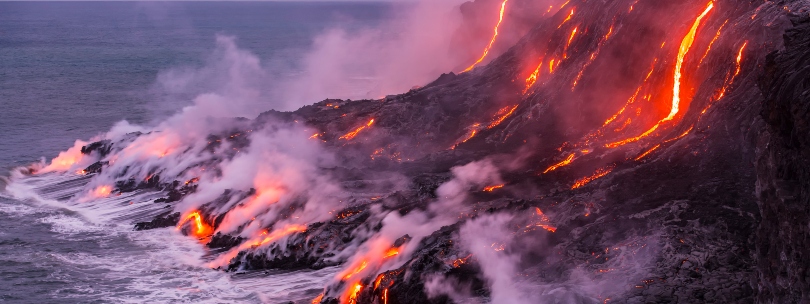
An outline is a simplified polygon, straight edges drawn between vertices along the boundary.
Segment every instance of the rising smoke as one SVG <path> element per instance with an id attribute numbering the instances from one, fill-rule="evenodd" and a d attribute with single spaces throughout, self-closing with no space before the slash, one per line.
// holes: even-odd
<path id="1" fill-rule="evenodd" d="M 156 86 L 168 100 L 188 98 L 190 102 L 178 112 L 150 126 L 138 126 L 123 122 L 91 140 L 112 142 L 112 151 L 81 153 L 87 142 L 80 141 L 47 164 L 35 168 L 39 173 L 62 172 L 88 174 L 82 171 L 97 162 L 105 165 L 86 186 L 84 200 L 108 196 L 131 182 L 136 185 L 154 180 L 175 181 L 196 189 L 173 206 L 185 225 L 216 226 L 201 237 L 214 233 L 230 234 L 247 240 L 210 263 L 211 268 L 226 267 L 242 251 L 272 255 L 284 255 L 269 249 L 275 243 L 283 244 L 291 235 L 307 232 L 309 225 L 333 219 L 335 213 L 347 207 L 352 197 L 330 170 L 340 164 L 337 156 L 311 135 L 317 132 L 293 120 L 270 117 L 258 123 L 236 117 L 254 118 L 263 111 L 272 109 L 289 110 L 326 98 L 377 98 L 426 84 L 442 73 L 461 70 L 470 60 L 452 53 L 454 37 L 464 20 L 458 9 L 459 1 L 424 1 L 417 3 L 380 28 L 351 32 L 336 27 L 316 38 L 313 50 L 304 56 L 304 72 L 290 79 L 273 79 L 260 58 L 238 47 L 236 37 L 216 36 L 216 48 L 203 67 L 171 69 L 160 74 Z M 403 266 L 427 236 L 474 213 L 471 192 L 490 191 L 504 186 L 501 171 L 515 170 L 518 164 L 497 166 L 488 158 L 452 168 L 450 178 L 435 190 L 436 197 L 424 207 L 404 214 L 376 205 L 369 207 L 370 221 L 380 225 L 358 227 L 349 245 L 333 249 L 329 262 L 344 264 L 325 293 L 349 303 L 368 283 L 361 280 Z M 515 234 L 531 227 L 540 227 L 542 233 L 554 232 L 547 217 L 539 209 L 530 216 L 500 213 L 480 216 L 462 224 L 458 237 L 462 249 L 472 254 L 489 289 L 492 303 L 593 302 L 608 291 L 619 290 L 631 280 L 638 280 L 650 259 L 617 260 L 610 275 L 593 276 L 591 269 L 578 269 L 562 274 L 568 284 L 551 284 L 523 279 L 527 255 L 548 255 L 519 247 Z M 460 302 L 475 301 L 467 283 L 436 275 L 426 280 L 429 295 L 447 295 Z M 506 107 L 495 119 L 499 124 L 518 107 Z M 483 63 L 498 54 L 493 51 Z M 493 2 L 503 8 L 506 2 Z M 492 42 L 488 33 L 483 40 Z"/>

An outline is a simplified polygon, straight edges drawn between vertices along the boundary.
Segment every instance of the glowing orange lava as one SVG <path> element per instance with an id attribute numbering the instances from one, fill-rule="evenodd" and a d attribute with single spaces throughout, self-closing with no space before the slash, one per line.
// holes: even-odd
<path id="1" fill-rule="evenodd" d="M 630 143 L 635 142 L 653 133 L 660 127 L 662 123 L 672 120 L 679 111 L 680 101 L 681 101 L 680 94 L 683 62 L 686 55 L 690 49 L 694 41 L 697 30 L 699 27 L 703 18 L 713 9 L 713 2 L 710 2 L 707 7 L 699 17 L 694 22 L 689 32 L 684 38 L 680 46 L 675 68 L 672 103 L 672 107 L 668 116 L 661 120 L 648 130 L 645 132 L 638 136 L 611 143 L 605 145 L 605 147 L 614 148 Z"/>
<path id="2" fill-rule="evenodd" d="M 93 190 L 93 196 L 97 198 L 107 197 L 111 194 L 112 188 L 112 187 L 107 185 L 103 185 L 98 187 Z"/>
<path id="3" fill-rule="evenodd" d="M 472 257 L 472 254 L 471 254 L 466 257 L 456 259 L 452 261 L 452 266 L 455 268 L 457 268 L 466 263 L 469 258 Z"/>
<path id="4" fill-rule="evenodd" d="M 680 46 L 675 69 L 673 92 L 672 108 L 670 114 L 661 121 L 668 121 L 674 118 L 674 117 L 679 111 L 682 70 L 683 62 L 686 55 L 690 49 L 694 41 L 698 29 L 703 18 L 712 10 L 714 6 L 713 2 L 710 2 L 707 7 L 700 16 L 696 19 L 687 35 L 683 40 Z"/>
<path id="5" fill-rule="evenodd" d="M 626 104 L 614 115 L 606 120 L 603 124 L 603 128 L 604 127 L 608 125 L 612 122 L 616 120 L 621 114 L 623 114 L 627 107 L 634 102 L 637 96 L 642 88 L 642 86 L 640 86 L 635 92 L 628 100 Z"/>
<path id="6" fill-rule="evenodd" d="M 322 300 L 324 296 L 324 294 L 322 293 L 315 298 L 310 302 L 313 304 L 317 304 L 321 303 Z"/>
<path id="7" fill-rule="evenodd" d="M 503 188 L 504 186 L 504 184 L 502 184 L 498 185 L 488 186 L 483 189 L 483 191 L 487 192 L 491 192 L 497 189 Z"/>
<path id="8" fill-rule="evenodd" d="M 359 265 L 351 272 L 347 274 L 343 277 L 343 280 L 347 280 L 351 278 L 353 276 L 359 273 L 363 270 L 368 266 L 368 262 L 364 260 L 365 261 L 362 261 L 360 265 Z"/>
<path id="9" fill-rule="evenodd" d="M 534 226 L 543 228 L 544 229 L 550 232 L 556 232 L 557 228 L 554 226 L 550 225 L 550 221 L 548 217 L 544 214 L 540 208 L 536 207 L 535 208 L 535 212 L 538 217 L 539 217 L 539 221 L 538 222 L 534 224 Z"/>
<path id="10" fill-rule="evenodd" d="M 494 28 L 494 34 L 489 43 L 485 49 L 483 55 L 474 63 L 462 72 L 467 72 L 473 69 L 477 65 L 483 61 L 487 56 L 491 48 L 495 42 L 499 34 L 499 28 L 503 20 L 506 5 L 509 0 L 504 0 L 501 5 L 499 16 L 499 20 Z"/>
<path id="11" fill-rule="evenodd" d="M 552 74 L 553 74 L 553 73 L 555 69 L 555 59 L 551 59 L 549 63 L 549 73 Z"/>
<path id="12" fill-rule="evenodd" d="M 75 165 L 83 160 L 84 155 L 81 150 L 87 143 L 79 140 L 77 140 L 72 147 L 65 151 L 60 152 L 57 157 L 51 160 L 50 164 L 44 168 L 40 169 L 40 173 L 51 172 L 57 171 L 58 172 L 63 172 L 71 169 Z"/>
<path id="13" fill-rule="evenodd" d="M 634 159 L 635 160 L 637 161 L 642 159 L 647 156 L 660 147 L 660 144 L 657 145 L 646 151 Z"/>
<path id="14" fill-rule="evenodd" d="M 531 87 L 535 84 L 539 76 L 541 69 L 543 65 L 543 59 L 541 58 L 539 64 L 532 74 L 525 80 L 526 84 L 526 86 L 522 94 L 526 94 Z"/>
<path id="15" fill-rule="evenodd" d="M 389 258 L 395 256 L 399 254 L 399 248 L 397 247 L 393 247 L 387 251 L 383 257 L 384 258 Z"/>
<path id="16" fill-rule="evenodd" d="M 559 168 L 567 165 L 571 163 L 574 159 L 575 156 L 572 152 L 567 158 L 560 162 L 549 167 L 543 172 L 544 174 L 555 170 Z"/>
<path id="17" fill-rule="evenodd" d="M 374 287 L 376 290 L 380 285 L 381 281 L 385 278 L 385 274 L 384 273 L 380 273 L 375 280 Z"/>
<path id="18" fill-rule="evenodd" d="M 743 45 L 741 47 L 738 52 L 738 55 L 736 59 L 736 68 L 735 72 L 733 76 L 734 77 L 738 76 L 741 71 L 741 62 L 743 57 L 743 53 L 749 41 L 745 41 Z"/>
<path id="19" fill-rule="evenodd" d="M 274 231 L 268 235 L 266 232 L 262 235 L 267 235 L 260 240 L 257 240 L 253 242 L 247 242 L 248 246 L 245 246 L 245 248 L 241 248 L 242 250 L 254 246 L 260 246 L 269 243 L 273 242 L 285 236 L 289 235 L 293 233 L 301 233 L 306 231 L 307 226 L 294 224 L 293 225 L 289 225 L 281 229 Z"/>
<path id="20" fill-rule="evenodd" d="M 512 107 L 506 107 L 499 110 L 496 115 L 501 115 L 495 118 L 487 127 L 487 129 L 490 129 L 495 127 L 499 125 L 507 118 L 513 114 L 516 109 L 517 109 L 518 105 L 516 105 Z"/>
<path id="21" fill-rule="evenodd" d="M 590 56 L 588 61 L 583 65 L 572 84 L 571 90 L 573 91 L 577 86 L 579 82 L 584 75 L 585 70 L 594 62 L 596 58 L 599 54 L 603 45 L 607 42 L 612 35 L 614 30 L 615 20 L 614 21 L 614 25 L 611 25 L 608 31 L 603 40 L 600 41 L 597 47 L 596 51 L 592 52 Z M 570 45 L 570 40 L 569 43 Z"/>
<path id="22" fill-rule="evenodd" d="M 577 33 L 578 27 L 575 27 L 572 31 L 570 35 L 566 45 L 564 49 L 563 56 L 564 60 L 568 58 L 567 51 L 570 46 L 571 43 L 575 37 Z"/>
<path id="23" fill-rule="evenodd" d="M 466 142 L 475 137 L 479 129 L 480 125 L 479 123 L 475 123 L 469 128 L 470 130 L 467 136 L 462 140 L 453 145 L 449 150 L 453 150 L 459 145 Z"/>
<path id="24" fill-rule="evenodd" d="M 340 139 L 350 140 L 357 136 L 360 132 L 367 128 L 372 126 L 373 125 L 375 120 L 371 119 L 368 123 L 355 129 L 352 131 L 344 135 L 339 138 Z"/>
<path id="25" fill-rule="evenodd" d="M 694 125 L 688 129 L 678 136 L 674 138 L 669 139 L 664 141 L 663 143 L 668 143 L 673 141 L 678 140 L 686 136 L 694 129 Z"/>
<path id="26" fill-rule="evenodd" d="M 212 234 L 213 228 L 204 222 L 201 215 L 198 211 L 194 211 L 181 220 L 177 225 L 177 229 L 179 229 L 192 219 L 194 220 L 194 228 L 191 232 L 197 237 L 206 237 Z"/>
<path id="27" fill-rule="evenodd" d="M 352 284 L 350 288 L 348 288 L 342 297 L 341 302 L 341 303 L 350 304 L 356 304 L 357 302 L 357 298 L 358 294 L 362 291 L 363 287 L 363 285 L 359 282 L 355 282 L 357 283 Z"/>
<path id="28" fill-rule="evenodd" d="M 614 27 L 614 25 L 611 25 L 604 39 L 607 40 L 610 38 L 613 33 Z"/>
<path id="29" fill-rule="evenodd" d="M 704 54 L 701 58 L 698 65 L 702 64 L 702 63 L 708 55 L 710 52 L 712 48 L 714 43 L 718 40 L 721 35 L 722 30 L 726 25 L 729 21 L 727 19 L 718 29 L 718 30 L 713 38 L 710 42 Z"/>
<path id="30" fill-rule="evenodd" d="M 579 179 L 572 185 L 571 190 L 576 189 L 586 185 L 591 182 L 595 180 L 603 177 L 607 175 L 611 172 L 612 172 L 614 168 L 612 167 L 607 167 L 605 168 L 601 168 L 596 171 L 593 175 Z"/>
<path id="31" fill-rule="evenodd" d="M 562 22 L 558 27 L 558 29 L 562 27 L 565 23 L 571 20 L 574 15 L 575 11 L 575 9 L 572 9 L 569 14 Z"/>

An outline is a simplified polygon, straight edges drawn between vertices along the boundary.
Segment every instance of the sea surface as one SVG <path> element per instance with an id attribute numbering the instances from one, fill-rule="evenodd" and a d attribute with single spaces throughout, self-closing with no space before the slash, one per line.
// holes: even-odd
<path id="1" fill-rule="evenodd" d="M 335 26 L 350 30 L 374 27 L 392 16 L 396 5 L 383 2 L 0 2 L 0 177 L 0 302 L 19 303 L 170 303 L 185 302 L 206 303 L 278 303 L 311 299 L 334 273 L 334 269 L 288 273 L 226 273 L 206 268 L 203 263 L 210 254 L 198 241 L 183 236 L 171 228 L 140 232 L 132 231 L 132 222 L 151 211 L 132 209 L 128 203 L 149 196 L 116 197 L 86 205 L 68 205 L 63 202 L 77 188 L 74 181 L 61 180 L 57 175 L 23 179 L 8 173 L 43 158 L 50 159 L 73 144 L 76 139 L 88 139 L 107 130 L 121 120 L 142 124 L 158 120 L 190 102 L 186 100 L 160 101 L 154 86 L 160 73 L 173 68 L 202 66 L 215 48 L 217 35 L 234 36 L 239 48 L 253 53 L 263 62 L 275 63 L 281 68 L 269 69 L 281 76 L 296 73 L 303 54 L 312 47 L 314 37 Z"/>

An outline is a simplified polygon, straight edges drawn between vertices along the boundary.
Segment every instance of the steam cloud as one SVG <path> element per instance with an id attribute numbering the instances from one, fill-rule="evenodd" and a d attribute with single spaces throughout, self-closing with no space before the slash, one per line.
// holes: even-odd
<path id="1" fill-rule="evenodd" d="M 213 222 L 216 215 L 222 215 L 215 231 L 245 237 L 247 246 L 236 247 L 211 263 L 212 267 L 225 266 L 239 251 L 268 252 L 269 245 L 311 224 L 331 219 L 335 211 L 346 207 L 349 195 L 328 171 L 339 162 L 319 141 L 310 139 L 314 131 L 299 123 L 269 120 L 256 123 L 234 117 L 255 118 L 258 113 L 271 109 L 289 110 L 327 97 L 350 98 L 376 98 L 423 85 L 442 73 L 457 70 L 467 62 L 450 51 L 453 37 L 463 20 L 457 9 L 460 1 L 437 1 L 423 0 L 381 27 L 353 33 L 340 29 L 332 29 L 316 38 L 313 50 L 304 56 L 304 73 L 290 79 L 272 79 L 268 70 L 256 56 L 238 47 L 236 37 L 216 36 L 216 48 L 203 67 L 172 69 L 159 74 L 156 87 L 165 101 L 175 102 L 190 96 L 191 103 L 175 114 L 150 126 L 137 126 L 123 120 L 106 133 L 91 139 L 113 143 L 112 153 L 83 154 L 81 149 L 89 143 L 80 141 L 49 163 L 35 166 L 39 173 L 81 171 L 97 161 L 107 166 L 85 186 L 84 200 L 110 195 L 110 187 L 123 180 L 148 181 L 155 175 L 165 182 L 174 180 L 196 185 L 196 191 L 183 198 L 174 208 L 184 216 L 201 209 L 207 223 Z M 498 167 L 489 158 L 453 168 L 451 178 L 436 190 L 437 197 L 423 210 L 415 210 L 403 215 L 375 205 L 371 207 L 371 222 L 380 222 L 381 228 L 362 227 L 354 232 L 355 240 L 332 257 L 331 262 L 344 262 L 344 269 L 332 281 L 335 286 L 400 267 L 407 261 L 423 239 L 444 226 L 456 223 L 461 217 L 471 213 L 469 193 L 493 185 L 503 184 Z M 534 303 L 538 301 L 574 299 L 588 302 L 606 290 L 618 288 L 611 283 L 628 272 L 594 278 L 585 270 L 569 273 L 569 282 L 579 289 L 569 292 L 569 286 L 547 286 L 542 282 L 527 282 L 519 279 L 525 253 L 514 243 L 500 244 L 505 250 L 493 250 L 493 244 L 513 240 L 515 222 L 525 226 L 530 219 L 510 214 L 481 215 L 463 224 L 458 237 L 478 262 L 494 303 Z M 434 276 L 427 279 L 426 289 L 430 295 L 446 294 L 458 302 L 473 301 L 468 287 L 450 277 Z M 616 269 L 636 269 L 647 261 L 634 261 Z M 396 242 L 406 236 L 407 241 L 393 252 Z M 223 199 L 224 193 L 238 193 Z M 342 288 L 335 287 L 332 297 Z"/>

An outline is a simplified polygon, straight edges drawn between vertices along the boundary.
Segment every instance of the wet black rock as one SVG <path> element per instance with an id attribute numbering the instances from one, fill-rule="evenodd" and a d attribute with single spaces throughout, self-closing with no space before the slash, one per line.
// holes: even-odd
<path id="1" fill-rule="evenodd" d="M 94 174 L 99 173 L 102 171 L 103 167 L 109 164 L 109 162 L 105 161 L 99 161 L 92 164 L 83 170 L 84 175 L 85 174 Z"/>
<path id="2" fill-rule="evenodd" d="M 102 158 L 108 155 L 112 151 L 113 145 L 110 140 L 104 140 L 92 143 L 81 148 L 81 154 L 90 154 L 96 152 L 98 156 Z"/>
<path id="3" fill-rule="evenodd" d="M 178 212 L 172 213 L 168 212 L 159 216 L 148 222 L 140 222 L 135 224 L 135 230 L 146 230 L 176 226 L 179 222 L 181 214 Z"/>
<path id="4" fill-rule="evenodd" d="M 225 234 L 219 232 L 212 236 L 210 241 L 205 245 L 208 247 L 214 249 L 229 249 L 237 246 L 242 243 L 245 239 L 241 237 L 236 237 Z"/>

